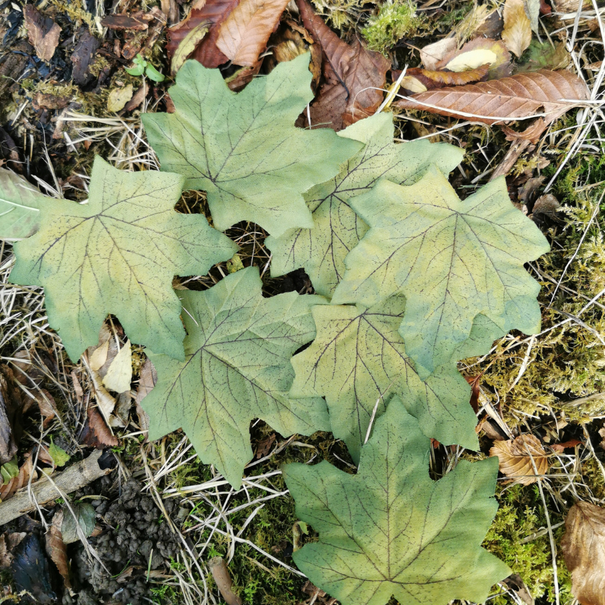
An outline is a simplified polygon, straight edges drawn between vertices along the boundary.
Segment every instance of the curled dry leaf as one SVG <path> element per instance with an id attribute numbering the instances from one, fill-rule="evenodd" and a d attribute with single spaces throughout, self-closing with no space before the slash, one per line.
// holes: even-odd
<path id="1" fill-rule="evenodd" d="M 14 532 L 12 533 L 6 533 L 0 536 L 0 569 L 6 569 L 10 567 L 12 563 L 14 555 L 14 551 L 21 541 L 25 538 L 26 534 L 25 532 Z"/>
<path id="2" fill-rule="evenodd" d="M 412 93 L 423 92 L 427 90 L 432 90 L 449 86 L 459 86 L 464 85 L 481 80 L 486 76 L 489 70 L 489 65 L 486 64 L 474 69 L 458 73 L 449 71 L 431 71 L 418 68 L 407 69 L 405 77 L 400 82 L 401 88 Z M 394 79 L 397 76 L 393 74 Z"/>
<path id="3" fill-rule="evenodd" d="M 580 501 L 571 508 L 565 521 L 566 531 L 561 543 L 564 559 L 572 578 L 572 593 L 582 605 L 605 605 L 605 509 L 589 503 Z"/>
<path id="4" fill-rule="evenodd" d="M 513 440 L 501 441 L 496 441 L 490 451 L 490 456 L 495 456 L 499 458 L 499 469 L 501 473 L 515 480 L 515 482 L 524 485 L 529 485 L 537 481 L 539 476 L 543 476 L 547 473 L 549 466 L 547 455 L 539 440 L 534 435 L 521 435 Z"/>
<path id="5" fill-rule="evenodd" d="M 501 36 L 508 49 L 519 58 L 529 46 L 532 38 L 532 32 L 531 23 L 525 9 L 525 4 L 524 0 L 506 0 L 503 11 L 504 23 L 504 28 Z"/>
<path id="6" fill-rule="evenodd" d="M 491 124 L 532 117 L 540 113 L 547 124 L 558 118 L 570 109 L 581 104 L 589 95 L 586 85 L 579 78 L 567 71 L 552 71 L 542 70 L 537 72 L 522 74 L 496 80 L 456 87 L 450 87 L 420 93 L 398 101 L 393 105 L 405 109 L 422 109 L 438 114 Z"/>
<path id="7" fill-rule="evenodd" d="M 276 27 L 289 0 L 241 0 L 221 26 L 216 45 L 234 64 L 243 66 L 252 67 L 258 62 L 259 56 L 265 49 L 268 39 Z"/>
<path id="8" fill-rule="evenodd" d="M 90 407 L 87 413 L 88 419 L 80 436 L 80 441 L 83 445 L 87 445 L 98 449 L 102 449 L 106 447 L 116 447 L 119 443 L 117 437 L 113 434 L 98 409 Z"/>
<path id="9" fill-rule="evenodd" d="M 17 422 L 21 411 L 23 407 L 20 390 L 13 388 L 13 378 L 11 370 L 7 367 L 3 366 L 0 371 L 0 465 L 9 462 L 17 452 L 18 446 L 17 442 L 19 437 L 20 429 Z"/>
<path id="10" fill-rule="evenodd" d="M 461 72 L 474 69 L 485 64 L 489 65 L 488 79 L 499 79 L 510 75 L 512 70 L 511 60 L 511 56 L 505 45 L 501 40 L 497 40 L 486 38 L 477 38 L 465 44 L 460 50 L 455 50 L 447 54 L 437 65 L 437 69 L 445 69 L 450 71 Z"/>
<path id="11" fill-rule="evenodd" d="M 357 39 L 350 45 L 341 40 L 314 12 L 310 4 L 305 0 L 296 0 L 304 25 L 323 50 L 325 58 L 323 70 L 324 82 L 320 88 L 317 96 L 310 109 L 312 125 L 324 126 L 339 130 L 375 113 L 383 99 L 383 91 L 386 81 L 386 73 L 390 68 L 390 62 L 379 53 L 367 50 Z"/>
<path id="12" fill-rule="evenodd" d="M 420 59 L 425 69 L 430 70 L 437 70 L 440 62 L 449 54 L 456 51 L 457 46 L 455 38 L 451 37 L 449 38 L 444 38 L 426 46 L 420 51 Z"/>
<path id="13" fill-rule="evenodd" d="M 63 540 L 61 530 L 64 514 L 62 509 L 58 509 L 53 516 L 52 522 L 46 534 L 45 544 L 47 553 L 56 566 L 63 579 L 64 584 L 66 589 L 71 590 L 71 584 L 69 574 L 69 565 L 66 546 Z"/>
<path id="14" fill-rule="evenodd" d="M 10 480 L 7 484 L 0 486 L 0 501 L 5 501 L 12 497 L 16 491 L 27 485 L 31 477 L 33 482 L 37 477 L 37 474 L 34 470 L 32 457 L 30 452 L 25 457 L 24 461 L 19 470 L 18 476 Z"/>
<path id="15" fill-rule="evenodd" d="M 30 43 L 34 46 L 37 56 L 44 61 L 49 61 L 53 56 L 58 44 L 61 28 L 51 19 L 43 16 L 32 4 L 27 4 L 24 9 L 25 26 L 27 30 Z"/>

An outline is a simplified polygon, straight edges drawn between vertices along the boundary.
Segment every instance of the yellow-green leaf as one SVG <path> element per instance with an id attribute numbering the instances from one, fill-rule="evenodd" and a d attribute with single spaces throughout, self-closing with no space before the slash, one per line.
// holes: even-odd
<path id="1" fill-rule="evenodd" d="M 180 317 L 181 305 L 172 288 L 174 275 L 203 275 L 216 263 L 232 257 L 237 248 L 226 236 L 211 228 L 204 216 L 179 214 L 173 209 L 180 196 L 184 179 L 179 175 L 157 172 L 128 172 L 117 170 L 97 156 L 93 167 L 88 204 L 80 204 L 65 200 L 50 200 L 41 207 L 40 229 L 35 235 L 15 245 L 16 262 L 10 278 L 13 283 L 44 286 L 49 324 L 57 330 L 71 359 L 75 361 L 88 346 L 96 345 L 100 328 L 108 313 L 116 315 L 131 340 L 177 358 L 184 358 L 183 341 L 185 334 Z"/>
<path id="2" fill-rule="evenodd" d="M 149 437 L 154 440 L 182 426 L 203 462 L 216 465 L 219 471 L 236 487 L 240 486 L 244 467 L 252 457 L 249 432 L 250 422 L 257 417 L 263 419 L 283 436 L 297 433 L 310 434 L 318 430 L 330 430 L 325 402 L 317 397 L 295 400 L 289 398 L 288 393 L 294 374 L 290 361 L 292 354 L 316 335 L 310 308 L 324 300 L 316 296 L 301 296 L 294 292 L 263 299 L 258 268 L 250 267 L 229 275 L 210 289 L 202 292 L 179 291 L 184 309 L 183 317 L 187 331 L 184 361 L 173 360 L 166 356 L 148 353 L 159 378 L 155 387 L 141 403 L 151 420 Z"/>
<path id="3" fill-rule="evenodd" d="M 372 437 L 363 448 L 357 474 L 351 475 L 335 468 L 325 461 L 315 466 L 288 464 L 284 469 L 286 484 L 296 502 L 297 515 L 319 533 L 319 541 L 307 544 L 293 554 L 294 562 L 314 584 L 345 605 L 386 605 L 392 595 L 401 603 L 407 605 L 444 605 L 456 599 L 484 603 L 491 587 L 510 573 L 506 565 L 482 548 L 481 544 L 498 508 L 494 496 L 498 464 L 491 459 L 473 463 L 461 460 L 454 469 L 438 481 L 433 481 L 428 474 L 430 443 L 398 398 L 394 398 L 384 416 L 377 421 Z"/>
<path id="4" fill-rule="evenodd" d="M 415 362 L 418 373 L 423 379 L 451 359 L 455 351 L 469 336 L 475 317 L 483 313 L 502 333 L 515 328 L 531 334 L 540 330 L 540 314 L 536 297 L 541 286 L 523 268 L 524 263 L 535 259 L 549 250 L 548 242 L 535 225 L 510 203 L 504 178 L 495 180 L 464 200 L 460 200 L 444 176 L 435 168 L 431 168 L 422 179 L 413 185 L 404 187 L 383 180 L 370 192 L 351 200 L 354 210 L 372 227 L 359 244 L 347 257 L 345 277 L 336 290 L 333 303 L 359 303 L 370 306 L 396 292 L 402 292 L 408 299 L 400 329 L 408 354 Z"/>
<path id="5" fill-rule="evenodd" d="M 187 179 L 186 188 L 205 190 L 215 226 L 222 231 L 242 220 L 255 222 L 277 237 L 289 228 L 313 226 L 312 216 L 301 195 L 309 188 L 334 176 L 339 170 L 340 165 L 360 149 L 362 144 L 338 136 L 332 131 L 325 129 L 307 131 L 294 126 L 295 121 L 313 97 L 310 86 L 309 55 L 304 54 L 289 62 L 282 62 L 267 76 L 255 78 L 242 92 L 236 94 L 229 90 L 219 70 L 207 69 L 195 61 L 187 61 L 177 75 L 176 84 L 169 92 L 177 110 L 171 114 L 144 114 L 142 118 L 151 145 L 160 158 L 162 169 L 183 174 Z"/>
<path id="6" fill-rule="evenodd" d="M 40 222 L 40 209 L 44 204 L 52 203 L 52 198 L 45 196 L 37 189 L 23 178 L 4 168 L 0 168 L 0 239 L 11 240 L 23 239 L 32 235 L 38 229 Z"/>

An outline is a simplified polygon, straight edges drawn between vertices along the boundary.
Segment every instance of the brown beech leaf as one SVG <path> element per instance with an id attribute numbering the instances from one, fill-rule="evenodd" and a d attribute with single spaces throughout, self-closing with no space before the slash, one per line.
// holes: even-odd
<path id="1" fill-rule="evenodd" d="M 506 0 L 503 11 L 504 27 L 501 37 L 509 51 L 520 57 L 529 46 L 531 42 L 532 36 L 531 22 L 526 12 L 524 0 Z"/>
<path id="2" fill-rule="evenodd" d="M 572 593 L 582 605 L 605 605 L 605 509 L 589 503 L 580 501 L 570 509 L 565 522 L 566 532 L 561 541 L 561 546 L 566 566 L 571 573 L 572 581 Z"/>
<path id="3" fill-rule="evenodd" d="M 116 447 L 119 443 L 117 437 L 113 434 L 98 409 L 98 408 L 89 407 L 87 413 L 88 419 L 80 436 L 80 442 L 85 445 L 99 449 L 103 449 L 106 447 Z"/>
<path id="4" fill-rule="evenodd" d="M 51 19 L 43 16 L 31 3 L 24 7 L 25 26 L 27 30 L 30 43 L 34 46 L 37 56 L 44 61 L 49 61 L 53 56 L 58 44 L 61 31 L 61 27 Z"/>
<path id="5" fill-rule="evenodd" d="M 71 590 L 70 574 L 69 569 L 69 565 L 66 546 L 63 540 L 61 528 L 64 514 L 61 508 L 54 513 L 51 524 L 45 536 L 45 544 L 47 553 L 56 566 L 63 580 L 66 589 Z"/>
<path id="6" fill-rule="evenodd" d="M 252 67 L 258 62 L 259 56 L 265 49 L 268 39 L 277 26 L 281 16 L 287 5 L 289 0 L 241 0 L 220 27 L 219 35 L 216 42 L 217 46 L 234 64 L 243 66 Z"/>
<path id="7" fill-rule="evenodd" d="M 367 50 L 356 38 L 351 45 L 341 40 L 314 12 L 307 0 L 296 0 L 305 27 L 322 47 L 325 59 L 323 71 L 324 81 L 310 110 L 313 125 L 318 124 L 339 130 L 375 113 L 383 99 L 383 91 L 386 81 L 386 73 L 390 67 L 390 63 L 382 54 Z"/>
<path id="8" fill-rule="evenodd" d="M 516 482 L 523 485 L 529 485 L 537 481 L 539 476 L 543 476 L 547 473 L 549 466 L 547 455 L 539 440 L 534 435 L 521 435 L 513 440 L 501 441 L 496 441 L 490 451 L 490 456 L 497 456 L 499 460 L 499 471 Z"/>
<path id="9" fill-rule="evenodd" d="M 530 117 L 540 113 L 547 125 L 570 109 L 578 105 L 589 96 L 586 86 L 579 78 L 567 71 L 541 71 L 516 75 L 496 80 L 456 87 L 449 87 L 417 94 L 409 98 L 397 101 L 394 105 L 404 109 L 421 109 L 442 115 L 468 119 L 473 121 L 491 124 Z"/>
<path id="10" fill-rule="evenodd" d="M 486 64 L 474 69 L 458 73 L 447 71 L 431 71 L 418 68 L 411 68 L 406 71 L 406 75 L 401 82 L 401 87 L 412 92 L 423 92 L 426 90 L 432 90 L 449 86 L 460 86 L 479 81 L 486 76 L 489 70 L 489 65 Z M 411 87 L 415 86 L 414 81 L 418 82 L 423 88 L 419 90 Z M 392 77 L 397 77 L 395 72 Z"/>
<path id="11" fill-rule="evenodd" d="M 208 0 L 207 2 L 193 7 L 186 19 L 168 29 L 166 50 L 168 58 L 172 61 L 181 45 L 188 46 L 180 50 L 180 58 L 194 58 L 208 68 L 215 68 L 224 63 L 228 62 L 228 58 L 222 53 L 216 45 L 221 24 L 238 4 L 240 0 Z M 209 27 L 209 31 L 203 34 L 193 50 L 189 51 L 188 43 L 206 27 Z"/>

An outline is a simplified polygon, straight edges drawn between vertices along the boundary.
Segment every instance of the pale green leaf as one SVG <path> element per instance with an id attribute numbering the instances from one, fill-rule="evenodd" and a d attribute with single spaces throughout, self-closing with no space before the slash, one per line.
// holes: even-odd
<path id="1" fill-rule="evenodd" d="M 88 346 L 97 345 L 100 327 L 109 313 L 116 315 L 131 340 L 177 358 L 184 358 L 183 341 L 185 334 L 180 317 L 181 305 L 171 285 L 175 275 L 203 275 L 216 263 L 232 257 L 237 248 L 226 236 L 211 228 L 204 216 L 179 214 L 173 209 L 181 194 L 183 176 L 157 172 L 128 172 L 117 170 L 97 156 L 92 172 L 89 201 L 85 205 L 61 199 L 50 201 L 41 207 L 40 229 L 35 235 L 15 245 L 16 263 L 10 277 L 14 283 L 44 286 L 49 324 L 58 331 L 69 356 L 75 362 Z"/>
<path id="2" fill-rule="evenodd" d="M 151 419 L 149 439 L 156 439 L 180 427 L 185 431 L 203 462 L 215 465 L 233 486 L 240 486 L 244 466 L 252 457 L 249 433 L 250 422 L 257 417 L 263 419 L 283 436 L 295 433 L 310 434 L 318 430 L 329 430 L 329 421 L 324 401 L 317 397 L 292 401 L 288 396 L 294 373 L 289 359 L 296 350 L 314 338 L 315 330 L 310 308 L 324 300 L 316 296 L 301 296 L 294 292 L 263 299 L 261 291 L 262 285 L 257 268 L 250 267 L 229 275 L 212 288 L 203 292 L 181 291 L 187 335 L 185 342 L 186 359 L 183 363 L 151 352 L 149 356 L 157 371 L 158 379 L 155 387 L 141 404 Z"/>
<path id="3" fill-rule="evenodd" d="M 425 434 L 445 444 L 458 444 L 477 450 L 478 444 L 475 429 L 477 419 L 469 403 L 471 394 L 469 385 L 458 372 L 454 363 L 448 363 L 424 382 L 417 375 L 413 363 L 406 354 L 403 341 L 398 331 L 405 309 L 405 298 L 401 295 L 396 295 L 368 309 L 361 306 L 323 305 L 314 307 L 312 311 L 318 335 L 310 347 L 292 358 L 296 376 L 289 395 L 294 397 L 325 396 L 330 412 L 333 435 L 344 440 L 354 460 L 358 460 L 374 408 L 378 417 L 382 414 L 392 395 L 400 395 L 410 413 L 417 417 Z"/>
<path id="4" fill-rule="evenodd" d="M 58 467 L 62 467 L 71 459 L 68 453 L 60 447 L 52 442 L 48 448 L 48 452 L 52 459 L 54 464 Z"/>
<path id="5" fill-rule="evenodd" d="M 53 204 L 53 199 L 40 193 L 38 189 L 21 177 L 6 169 L 0 168 L 0 239 L 15 240 L 26 238 L 36 232 L 40 223 L 40 208 L 45 204 Z"/>
<path id="6" fill-rule="evenodd" d="M 510 203 L 504 178 L 495 180 L 464 200 L 459 199 L 445 177 L 434 167 L 416 184 L 405 187 L 381 180 L 372 191 L 351 200 L 354 209 L 371 227 L 359 245 L 347 256 L 345 277 L 336 290 L 333 301 L 337 303 L 361 303 L 369 306 L 399 291 L 407 296 L 407 307 L 400 329 L 409 355 L 415 362 L 419 374 L 423 379 L 451 359 L 457 347 L 468 338 L 475 317 L 483 313 L 502 332 L 514 328 L 533 334 L 540 330 L 537 297 L 540 286 L 522 266 L 550 250 L 546 239 L 533 223 Z"/>
<path id="7" fill-rule="evenodd" d="M 169 92 L 177 110 L 171 114 L 144 114 L 142 118 L 150 142 L 161 161 L 162 169 L 179 173 L 187 177 L 186 187 L 206 191 L 215 226 L 222 231 L 243 220 L 255 222 L 277 237 L 289 228 L 313 226 L 312 218 L 302 196 L 309 188 L 334 176 L 341 164 L 361 149 L 361 144 L 338 136 L 332 131 L 325 129 L 307 131 L 294 126 L 295 121 L 313 97 L 310 87 L 309 54 L 304 54 L 291 61 L 281 63 L 267 76 L 255 78 L 242 92 L 236 94 L 229 90 L 219 70 L 206 69 L 197 61 L 187 61 L 177 75 L 176 84 Z"/>
<path id="8" fill-rule="evenodd" d="M 340 137 L 357 140 L 365 144 L 364 148 L 346 163 L 336 177 L 311 189 L 303 196 L 313 216 L 314 225 L 312 229 L 290 229 L 278 238 L 270 237 L 265 241 L 272 253 L 271 276 L 280 276 L 301 267 L 305 269 L 317 293 L 331 297 L 345 270 L 344 258 L 366 233 L 368 227 L 351 208 L 349 199 L 370 190 L 381 177 L 400 184 L 411 184 L 418 180 L 430 165 L 434 165 L 447 174 L 459 163 L 463 155 L 461 150 L 447 144 L 432 144 L 427 141 L 418 141 L 401 144 L 393 144 L 394 130 L 392 114 L 381 113 L 355 123 L 339 133 Z"/>
<path id="9" fill-rule="evenodd" d="M 95 510 L 91 504 L 79 502 L 71 504 L 71 510 L 65 508 L 61 529 L 63 542 L 69 544 L 80 540 L 79 535 L 78 526 L 83 536 L 88 537 L 93 533 L 96 523 L 96 515 Z"/>
<path id="10" fill-rule="evenodd" d="M 394 398 L 384 416 L 377 421 L 371 438 L 362 450 L 358 472 L 355 476 L 339 470 L 324 461 L 317 465 L 289 464 L 284 469 L 286 484 L 296 502 L 296 514 L 319 533 L 319 541 L 305 546 L 293 554 L 294 562 L 314 584 L 345 605 L 385 605 L 393 594 L 400 604 L 408 605 L 444 605 L 455 599 L 484 603 L 491 586 L 511 573 L 506 565 L 482 548 L 481 544 L 497 510 L 494 494 L 498 465 L 493 459 L 472 463 L 462 460 L 455 469 L 436 482 L 429 477 L 428 468 L 430 444 L 399 400 Z"/>

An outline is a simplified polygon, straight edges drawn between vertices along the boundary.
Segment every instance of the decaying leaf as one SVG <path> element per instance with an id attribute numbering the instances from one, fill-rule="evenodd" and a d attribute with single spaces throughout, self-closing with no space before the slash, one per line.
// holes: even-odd
<path id="1" fill-rule="evenodd" d="M 502 473 L 516 482 L 523 485 L 529 485 L 538 481 L 539 477 L 546 475 L 549 467 L 548 457 L 541 443 L 534 435 L 526 434 L 512 440 L 496 441 L 490 451 L 490 456 L 497 456 L 499 460 L 499 468 Z"/>
<path id="2" fill-rule="evenodd" d="M 33 4 L 26 4 L 23 9 L 25 21 L 25 26 L 27 30 L 29 40 L 34 47 L 39 58 L 44 61 L 49 61 L 53 56 L 58 44 L 61 28 L 52 19 L 45 17 L 35 8 Z"/>
<path id="3" fill-rule="evenodd" d="M 540 330 L 540 312 L 536 297 L 541 287 L 523 267 L 524 263 L 537 258 L 549 250 L 549 244 L 537 227 L 510 203 L 504 178 L 494 181 L 462 201 L 440 171 L 432 166 L 417 183 L 406 187 L 382 180 L 371 191 L 349 200 L 353 209 L 371 228 L 345 260 L 346 272 L 333 297 L 334 304 L 357 303 L 370 306 L 398 291 L 407 296 L 406 310 L 400 328 L 408 355 L 414 360 L 418 374 L 424 379 L 438 367 L 449 362 L 457 347 L 468 338 L 475 318 L 481 313 L 498 326 L 499 336 L 515 328 L 531 334 Z"/>
<path id="4" fill-rule="evenodd" d="M 13 379 L 11 370 L 5 366 L 0 369 L 0 466 L 12 460 L 18 449 L 18 441 L 21 436 L 21 427 L 16 425 L 18 418 L 23 408 L 23 404 L 20 391 L 14 387 L 11 383 Z"/>
<path id="5" fill-rule="evenodd" d="M 15 549 L 26 536 L 26 532 L 14 532 L 10 533 L 5 533 L 0 536 L 0 569 L 6 569 L 10 567 L 13 561 Z"/>
<path id="6" fill-rule="evenodd" d="M 384 416 L 377 420 L 372 436 L 362 450 L 358 473 L 352 475 L 337 469 L 325 461 L 317 465 L 289 464 L 284 469 L 286 484 L 296 502 L 297 515 L 319 533 L 319 541 L 304 546 L 293 554 L 294 561 L 310 580 L 344 605 L 386 605 L 392 594 L 401 603 L 408 605 L 444 605 L 455 599 L 484 603 L 491 586 L 511 573 L 507 566 L 480 546 L 497 510 L 497 503 L 493 497 L 495 488 L 495 461 L 459 462 L 455 469 L 436 482 L 429 478 L 428 467 L 430 443 L 399 399 L 394 398 Z"/>
<path id="7" fill-rule="evenodd" d="M 393 143 L 394 128 L 392 115 L 383 113 L 358 122 L 338 135 L 364 143 L 363 149 L 346 163 L 336 177 L 309 190 L 304 197 L 313 218 L 314 225 L 312 229 L 290 229 L 278 238 L 270 237 L 265 241 L 272 253 L 271 276 L 283 275 L 300 267 L 304 267 L 317 293 L 331 297 L 345 270 L 344 259 L 367 231 L 367 226 L 350 207 L 349 199 L 371 189 L 381 177 L 402 184 L 410 184 L 418 180 L 430 165 L 435 165 L 447 175 L 463 159 L 460 150 L 446 144 L 432 144 L 427 141 L 417 141 L 399 145 Z"/>
<path id="8" fill-rule="evenodd" d="M 129 84 L 121 88 L 116 88 L 110 91 L 107 102 L 107 109 L 111 112 L 120 112 L 124 107 L 133 97 L 133 88 L 132 84 Z"/>
<path id="9" fill-rule="evenodd" d="M 265 50 L 268 39 L 280 20 L 281 15 L 285 9 L 289 0 L 241 0 L 221 25 L 216 44 L 226 57 L 236 65 L 247 66 L 254 66 L 258 61 L 259 55 Z"/>
<path id="10" fill-rule="evenodd" d="M 99 449 L 107 447 L 114 447 L 118 445 L 119 441 L 116 436 L 112 433 L 107 423 L 97 408 L 89 407 L 87 413 L 87 422 L 80 437 L 80 442 L 85 445 Z"/>
<path id="11" fill-rule="evenodd" d="M 496 79 L 505 77 L 510 75 L 512 70 L 511 59 L 510 54 L 505 45 L 501 40 L 497 40 L 486 38 L 476 38 L 465 44 L 460 50 L 452 51 L 445 56 L 443 60 L 438 63 L 438 69 L 445 69 L 456 72 L 462 72 L 474 69 L 486 64 L 489 66 L 488 73 L 488 79 Z"/>
<path id="12" fill-rule="evenodd" d="M 503 11 L 504 23 L 504 28 L 501 36 L 509 51 L 510 51 L 519 58 L 529 46 L 532 38 L 532 29 L 530 20 L 526 12 L 524 0 L 506 0 Z"/>
<path id="13" fill-rule="evenodd" d="M 566 565 L 571 574 L 572 582 L 572 593 L 582 605 L 605 605 L 605 509 L 587 502 L 578 501 L 569 511 L 565 522 L 566 532 L 561 541 L 561 547 Z"/>
<path id="14" fill-rule="evenodd" d="M 49 198 L 40 193 L 38 189 L 21 177 L 6 169 L 0 167 L 0 239 L 9 240 L 16 240 L 29 237 L 38 229 L 40 222 L 40 206 L 53 202 Z"/>
<path id="15" fill-rule="evenodd" d="M 96 520 L 96 515 L 95 510 L 91 504 L 84 502 L 75 502 L 70 505 L 71 510 L 63 510 L 63 518 L 61 528 L 62 537 L 64 544 L 68 544 L 76 542 L 80 540 L 80 536 L 87 537 L 91 536 L 95 528 Z"/>
<path id="16" fill-rule="evenodd" d="M 523 63 L 517 67 L 517 72 L 530 72 L 542 69 L 555 70 L 560 70 L 565 69 L 571 64 L 571 56 L 563 41 L 555 44 L 549 41 L 547 42 L 539 42 L 533 39 Z"/>
<path id="17" fill-rule="evenodd" d="M 420 379 L 410 358 L 406 353 L 403 340 L 398 331 L 406 306 L 405 297 L 396 295 L 367 309 L 361 306 L 321 305 L 311 308 L 318 336 L 309 347 L 291 359 L 296 376 L 290 391 L 292 397 L 325 396 L 329 408 L 332 431 L 336 437 L 344 440 L 354 460 L 358 461 L 372 415 L 381 416 L 393 395 L 399 396 L 409 412 L 417 418 L 423 432 L 446 444 L 456 443 L 471 449 L 477 449 L 478 443 L 475 428 L 478 419 L 469 404 L 471 389 L 452 362 L 440 368 L 425 383 Z"/>
<path id="18" fill-rule="evenodd" d="M 216 263 L 232 257 L 237 247 L 227 237 L 211 228 L 203 215 L 178 214 L 174 209 L 182 190 L 184 179 L 181 175 L 152 172 L 126 172 L 115 169 L 97 156 L 92 171 L 89 202 L 85 205 L 65 200 L 50 200 L 41 207 L 40 229 L 35 235 L 15 245 L 16 262 L 10 276 L 12 283 L 44 286 L 49 323 L 57 330 L 71 359 L 76 361 L 87 347 L 97 342 L 99 330 L 108 313 L 116 314 L 131 340 L 182 359 L 184 331 L 180 317 L 180 303 L 172 288 L 173 275 L 203 275 Z"/>
<path id="19" fill-rule="evenodd" d="M 315 296 L 301 296 L 294 292 L 282 294 L 266 299 L 262 297 L 259 273 L 257 267 L 250 267 L 229 275 L 207 291 L 179 291 L 184 308 L 183 318 L 187 331 L 185 342 L 186 358 L 183 363 L 162 355 L 147 353 L 157 371 L 159 381 L 142 403 L 151 420 L 149 439 L 156 439 L 182 426 L 203 462 L 215 465 L 233 486 L 240 486 L 244 467 L 253 457 L 249 433 L 250 420 L 262 418 L 284 437 L 293 433 L 310 434 L 318 430 L 330 430 L 325 402 L 317 397 L 298 400 L 290 400 L 287 393 L 294 375 L 290 360 L 294 351 L 314 338 L 315 332 L 310 306 L 324 302 L 322 298 Z"/>
<path id="20" fill-rule="evenodd" d="M 399 81 L 402 89 L 411 94 L 442 88 L 446 86 L 462 86 L 470 83 L 479 81 L 486 77 L 489 71 L 489 64 L 485 64 L 473 69 L 458 72 L 454 71 L 430 71 L 418 68 L 412 68 L 407 70 L 405 76 Z"/>
<path id="21" fill-rule="evenodd" d="M 67 555 L 67 549 L 62 537 L 61 528 L 64 516 L 64 511 L 61 508 L 54 513 L 52 522 L 46 534 L 46 549 L 47 553 L 56 566 L 63 580 L 66 589 L 71 590 L 70 574 L 69 563 Z"/>
<path id="22" fill-rule="evenodd" d="M 132 353 L 129 339 L 119 351 L 109 366 L 103 380 L 103 385 L 108 389 L 117 393 L 123 393 L 130 390 L 130 385 L 132 378 Z"/>
<path id="23" fill-rule="evenodd" d="M 169 90 L 177 111 L 171 114 L 144 114 L 142 118 L 151 144 L 161 161 L 163 170 L 175 171 L 187 177 L 186 187 L 207 191 L 209 204 L 215 226 L 222 231 L 243 220 L 255 222 L 277 237 L 291 227 L 312 227 L 312 216 L 301 195 L 309 188 L 334 176 L 342 163 L 356 153 L 362 145 L 325 130 L 306 131 L 294 126 L 297 117 L 313 96 L 310 88 L 309 55 L 305 54 L 287 63 L 280 63 L 268 76 L 254 79 L 242 92 L 235 94 L 228 89 L 219 70 L 208 70 L 195 61 L 187 61 L 177 75 L 177 85 Z"/>
<path id="24" fill-rule="evenodd" d="M 296 0 L 304 25 L 322 48 L 325 56 L 324 67 L 324 83 L 321 87 L 315 100 L 311 105 L 311 115 L 313 126 L 321 124 L 339 130 L 373 114 L 381 104 L 386 80 L 386 73 L 390 68 L 390 62 L 381 54 L 367 49 L 356 38 L 350 46 L 336 35 L 313 10 L 310 4 L 305 0 Z"/>
<path id="25" fill-rule="evenodd" d="M 24 456 L 24 460 L 22 464 L 19 468 L 18 476 L 12 479 L 7 483 L 0 486 L 0 501 L 5 501 L 14 495 L 14 493 L 26 485 L 30 479 L 31 476 L 33 481 L 37 478 L 37 474 L 34 470 L 32 457 L 30 452 Z"/>
<path id="26" fill-rule="evenodd" d="M 421 109 L 442 115 L 468 119 L 489 124 L 499 123 L 541 115 L 548 124 L 588 98 L 589 94 L 585 84 L 576 76 L 566 71 L 542 71 L 520 74 L 500 79 L 457 87 L 449 87 L 417 94 L 407 99 L 398 100 L 394 105 L 404 109 Z"/>
<path id="27" fill-rule="evenodd" d="M 455 37 L 450 37 L 448 38 L 443 38 L 422 48 L 420 52 L 420 59 L 425 69 L 430 70 L 437 70 L 439 64 L 447 54 L 455 51 L 457 46 Z"/>

